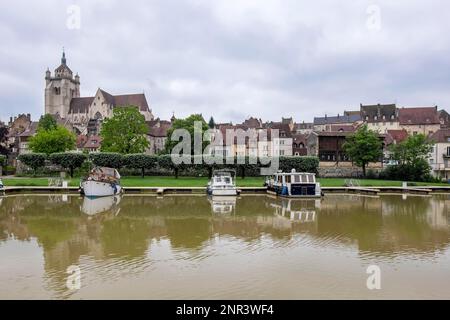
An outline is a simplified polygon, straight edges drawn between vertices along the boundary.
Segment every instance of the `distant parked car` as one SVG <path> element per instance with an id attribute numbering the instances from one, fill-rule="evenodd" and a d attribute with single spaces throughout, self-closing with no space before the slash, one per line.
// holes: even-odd
<path id="1" fill-rule="evenodd" d="M 398 165 L 398 161 L 396 160 L 383 160 L 383 165 L 386 166 L 393 166 Z"/>

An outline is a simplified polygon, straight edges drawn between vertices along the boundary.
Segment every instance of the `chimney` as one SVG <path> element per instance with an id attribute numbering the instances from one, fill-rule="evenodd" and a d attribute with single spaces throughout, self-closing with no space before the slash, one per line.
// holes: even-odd
<path id="1" fill-rule="evenodd" d="M 327 120 L 327 114 L 325 114 L 325 120 Z"/>

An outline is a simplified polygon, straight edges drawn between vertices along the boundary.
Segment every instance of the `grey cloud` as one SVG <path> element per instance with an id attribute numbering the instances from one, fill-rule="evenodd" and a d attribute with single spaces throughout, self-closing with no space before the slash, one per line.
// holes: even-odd
<path id="1" fill-rule="evenodd" d="M 333 114 L 358 107 L 359 103 L 396 102 L 401 105 L 437 105 L 446 108 L 450 102 L 447 88 L 450 80 L 450 64 L 447 58 L 450 52 L 450 23 L 447 18 L 450 3 L 436 0 L 428 1 L 376 1 L 381 10 L 381 31 L 375 32 L 366 29 L 367 9 L 374 1 L 340 2 L 328 0 L 314 1 L 235 1 L 229 0 L 203 1 L 197 0 L 175 1 L 96 1 L 88 0 L 58 1 L 44 0 L 37 2 L 20 0 L 0 4 L 0 118 L 6 120 L 10 115 L 31 112 L 36 119 L 43 111 L 44 73 L 47 67 L 56 68 L 59 62 L 61 47 L 65 45 L 70 68 L 81 75 L 82 95 L 92 95 L 99 86 L 112 93 L 145 92 L 156 116 L 169 119 L 173 110 L 178 117 L 196 112 L 215 117 L 217 121 L 240 121 L 250 115 L 272 120 L 291 115 L 298 121 L 310 121 L 316 115 Z M 67 5 L 78 4 L 81 9 L 81 30 L 66 29 Z"/>

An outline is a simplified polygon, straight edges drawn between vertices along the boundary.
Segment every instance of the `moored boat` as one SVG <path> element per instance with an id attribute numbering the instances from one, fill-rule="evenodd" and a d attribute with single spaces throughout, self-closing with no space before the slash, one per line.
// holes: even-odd
<path id="1" fill-rule="evenodd" d="M 265 183 L 267 187 L 268 193 L 273 194 L 284 197 L 301 197 L 310 198 L 321 197 L 322 195 L 320 183 L 316 182 L 316 178 L 314 173 L 297 173 L 294 168 L 290 173 L 286 173 L 280 172 L 271 177 L 268 177 Z"/>
<path id="2" fill-rule="evenodd" d="M 81 189 L 81 193 L 89 197 L 101 197 L 117 195 L 122 193 L 122 188 L 120 184 L 120 175 L 116 169 L 103 167 L 97 167 L 92 169 L 87 178 L 83 179 L 80 185 Z"/>
<path id="3" fill-rule="evenodd" d="M 209 183 L 208 182 L 207 191 L 208 195 L 221 196 L 237 196 L 238 192 L 235 182 L 235 175 L 236 177 L 235 171 L 231 170 L 215 170 Z"/>

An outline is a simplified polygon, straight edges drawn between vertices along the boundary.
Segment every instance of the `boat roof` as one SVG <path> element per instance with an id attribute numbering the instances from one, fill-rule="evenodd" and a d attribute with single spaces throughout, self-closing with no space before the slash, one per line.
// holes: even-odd
<path id="1" fill-rule="evenodd" d="M 276 175 L 310 175 L 314 176 L 316 175 L 315 173 L 299 172 L 280 172 L 273 174 Z"/>
<path id="2" fill-rule="evenodd" d="M 224 176 L 235 175 L 236 173 L 236 171 L 231 169 L 222 169 L 220 170 L 214 170 L 213 172 L 213 176 Z"/>

